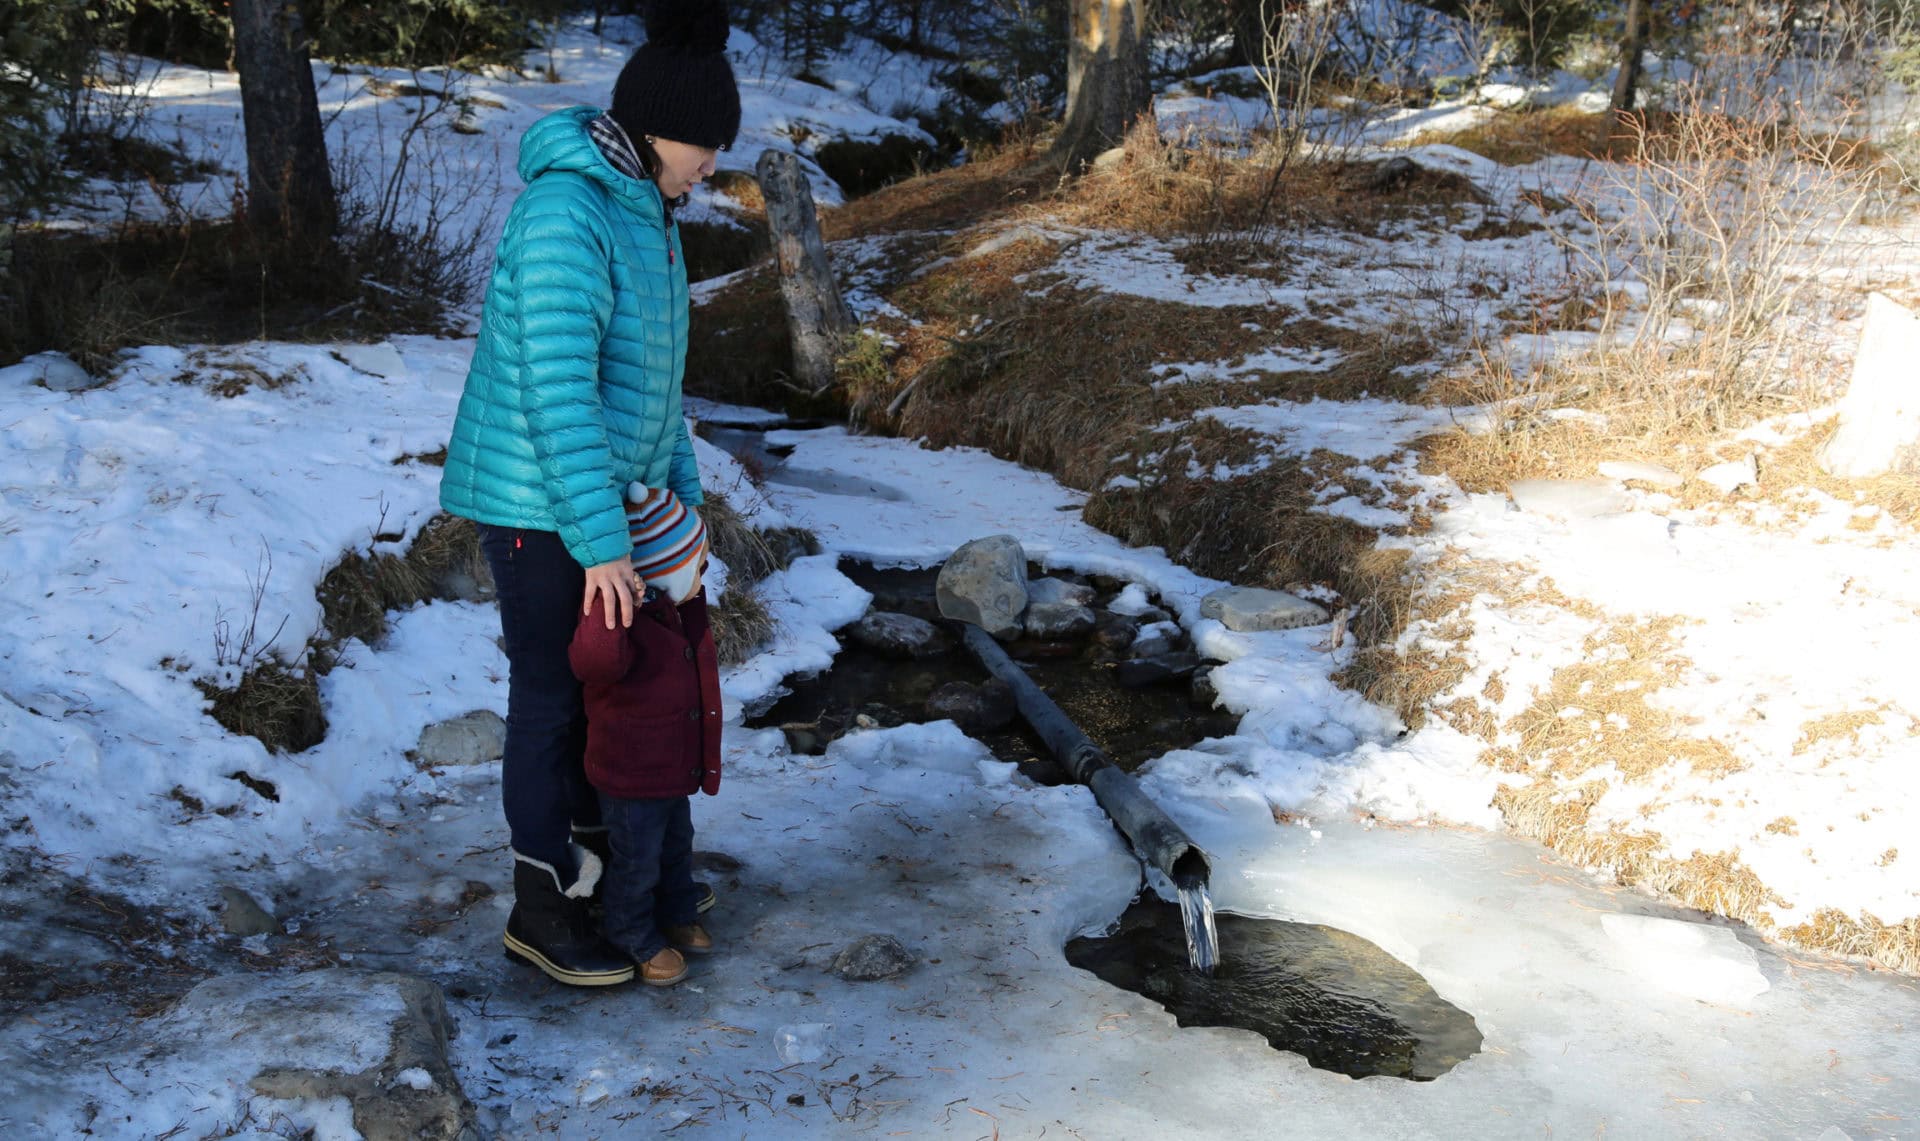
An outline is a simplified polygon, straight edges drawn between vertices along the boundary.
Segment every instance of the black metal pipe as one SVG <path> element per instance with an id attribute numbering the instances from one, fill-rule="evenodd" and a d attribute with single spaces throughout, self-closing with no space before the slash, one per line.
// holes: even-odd
<path id="1" fill-rule="evenodd" d="M 1109 758 L 1007 654 L 987 632 L 969 623 L 961 623 L 964 643 L 982 666 L 1011 689 L 1021 714 L 1075 780 L 1090 787 L 1100 805 L 1143 858 L 1166 874 L 1179 887 L 1192 887 L 1207 883 L 1211 869 L 1205 853 L 1142 792 L 1132 776 L 1112 764 Z"/>

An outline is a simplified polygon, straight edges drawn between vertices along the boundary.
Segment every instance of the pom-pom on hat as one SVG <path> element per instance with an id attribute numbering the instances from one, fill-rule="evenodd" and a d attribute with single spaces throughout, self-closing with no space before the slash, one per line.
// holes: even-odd
<path id="1" fill-rule="evenodd" d="M 649 136 L 717 149 L 730 146 L 737 134 L 742 113 L 736 81 L 725 52 L 730 29 L 723 0 L 653 0 L 645 16 L 646 40 L 623 67 L 614 87 L 611 115 L 634 140 Z"/>
<path id="2" fill-rule="evenodd" d="M 649 585 L 664 591 L 676 605 L 687 600 L 707 556 L 708 542 L 703 522 L 695 511 L 685 506 L 671 490 L 649 489 L 636 481 L 628 487 L 626 506 L 629 534 L 633 544 L 632 561 L 635 571 Z"/>

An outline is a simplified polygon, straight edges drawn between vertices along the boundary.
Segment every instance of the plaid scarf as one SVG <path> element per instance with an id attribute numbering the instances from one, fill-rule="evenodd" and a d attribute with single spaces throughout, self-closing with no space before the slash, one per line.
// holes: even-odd
<path id="1" fill-rule="evenodd" d="M 626 132 L 610 114 L 603 114 L 588 122 L 588 133 L 603 157 L 620 173 L 637 181 L 647 181 L 650 177 L 645 170 L 637 151 Z"/>

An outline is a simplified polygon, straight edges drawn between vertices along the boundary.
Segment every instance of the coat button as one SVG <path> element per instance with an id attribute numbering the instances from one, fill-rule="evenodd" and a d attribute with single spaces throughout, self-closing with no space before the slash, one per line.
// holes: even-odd
<path id="1" fill-rule="evenodd" d="M 693 660 L 695 657 L 695 650 L 690 646 L 685 648 L 684 654 L 687 660 Z"/>
<path id="2" fill-rule="evenodd" d="M 687 715 L 689 720 L 698 720 L 700 714 L 698 710 L 689 710 Z"/>

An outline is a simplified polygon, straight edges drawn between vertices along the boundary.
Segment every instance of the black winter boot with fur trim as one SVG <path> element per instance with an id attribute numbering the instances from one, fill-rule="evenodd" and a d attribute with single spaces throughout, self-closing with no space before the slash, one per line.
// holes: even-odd
<path id="1" fill-rule="evenodd" d="M 610 842 L 606 828 L 576 828 L 572 832 L 573 843 L 592 851 L 602 862 L 603 866 L 610 866 Z M 712 909 L 717 903 L 717 894 L 710 884 L 695 880 L 694 885 L 697 913 L 704 913 Z M 595 886 L 591 906 L 596 917 L 600 914 L 601 905 L 599 888 Z"/>
<path id="2" fill-rule="evenodd" d="M 597 921 L 589 912 L 589 902 L 602 874 L 601 860 L 591 852 L 577 846 L 573 850 L 581 869 L 572 886 L 562 889 L 555 868 L 515 855 L 514 876 L 515 902 L 507 922 L 503 940 L 508 957 L 535 967 L 560 983 L 572 986 L 610 986 L 630 981 L 636 973 L 632 960 L 601 936 Z"/>

